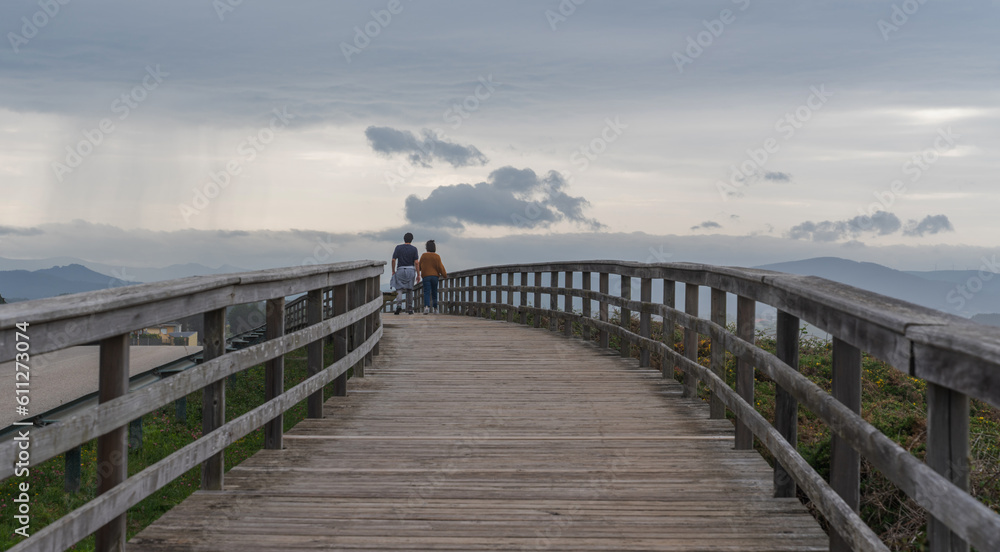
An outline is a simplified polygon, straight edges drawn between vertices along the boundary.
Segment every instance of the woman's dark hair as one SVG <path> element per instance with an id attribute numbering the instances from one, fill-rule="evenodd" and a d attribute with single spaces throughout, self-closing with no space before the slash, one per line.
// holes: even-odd
<path id="1" fill-rule="evenodd" d="M 435 241 L 433 240 L 428 240 L 426 243 L 426 251 L 429 252 L 436 252 L 436 248 Z"/>

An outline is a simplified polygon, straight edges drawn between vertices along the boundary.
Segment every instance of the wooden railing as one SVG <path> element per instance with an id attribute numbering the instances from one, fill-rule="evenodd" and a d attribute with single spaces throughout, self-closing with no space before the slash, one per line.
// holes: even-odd
<path id="1" fill-rule="evenodd" d="M 360 261 L 175 280 L 12 304 L 0 308 L 0 362 L 17 359 L 30 376 L 31 356 L 86 343 L 100 341 L 99 404 L 73 417 L 45 427 L 24 426 L 28 440 L 0 442 L 0 480 L 14 476 L 19 462 L 33 466 L 97 438 L 98 497 L 17 544 L 12 550 L 64 550 L 96 531 L 97 551 L 124 550 L 126 511 L 200 463 L 203 490 L 221 490 L 223 483 L 223 453 L 227 445 L 264 426 L 265 448 L 282 448 L 282 414 L 305 399 L 309 417 L 322 417 L 323 386 L 334 381 L 334 394 L 345 394 L 347 372 L 352 366 L 359 377 L 377 349 L 382 330 L 378 314 L 383 303 L 378 290 L 384 262 Z M 128 332 L 195 314 L 204 314 L 204 362 L 199 366 L 128 394 Z M 133 476 L 127 477 L 127 425 L 134 420 L 200 389 L 203 393 L 203 432 L 200 438 Z M 225 354 L 225 307 L 267 300 L 267 341 Z M 225 421 L 224 378 L 265 362 L 265 403 L 232 421 Z M 283 385 L 283 355 L 305 345 L 309 377 L 285 392 Z M 323 338 L 333 336 L 333 364 L 323 367 Z M 285 297 L 303 293 L 305 297 L 286 321 Z"/>
<path id="2" fill-rule="evenodd" d="M 929 513 L 928 539 L 933 552 L 967 550 L 969 542 L 980 551 L 1000 550 L 1000 515 L 969 494 L 969 396 L 1000 407 L 1000 331 L 954 316 L 819 278 L 756 270 L 682 263 L 648 264 L 608 261 L 587 261 L 495 266 L 455 272 L 441 282 L 441 305 L 446 313 L 476 315 L 514 322 L 539 324 L 547 316 L 550 330 L 557 330 L 560 319 L 568 337 L 577 323 L 585 340 L 596 337 L 600 346 L 608 347 L 611 334 L 621 339 L 621 356 L 630 356 L 632 347 L 638 348 L 641 366 L 649 366 L 651 350 L 663 354 L 663 377 L 673 376 L 675 365 L 684 371 L 684 395 L 696 397 L 698 381 L 710 388 L 710 416 L 723 419 L 727 407 L 736 417 L 735 447 L 752 450 L 754 436 L 775 456 L 775 497 L 794 497 L 799 486 L 831 525 L 831 550 L 888 550 L 859 516 L 860 454 Z M 928 425 L 926 464 L 869 424 L 860 416 L 862 349 L 913 377 L 927 381 Z M 832 396 L 798 372 L 798 346 L 801 320 L 832 334 L 833 362 Z M 800 405 L 817 415 L 834 433 L 829 484 L 797 452 L 798 409 Z M 777 308 L 776 355 L 754 345 L 756 302 Z M 774 425 L 756 412 L 754 397 L 754 368 L 771 377 L 777 388 Z M 701 367 L 696 357 L 699 334 L 712 340 L 710 367 Z M 725 381 L 725 351 L 738 357 L 735 391 Z M 737 296 L 736 334 L 726 330 L 727 294 Z M 702 285 L 711 289 L 709 319 L 699 317 L 699 289 Z M 651 315 L 663 318 L 667 343 L 651 339 Z M 684 355 L 675 352 L 671 327 L 683 326 Z M 675 306 L 675 283 L 684 283 L 684 309 Z M 653 281 L 662 285 L 663 303 L 651 302 Z M 639 313 L 638 333 L 631 330 L 632 312 Z M 610 294 L 611 275 L 619 284 L 620 294 Z M 619 310 L 619 325 L 609 319 L 611 308 Z M 631 283 L 639 279 L 639 298 L 635 301 Z M 581 303 L 581 313 L 573 310 L 574 297 Z"/>

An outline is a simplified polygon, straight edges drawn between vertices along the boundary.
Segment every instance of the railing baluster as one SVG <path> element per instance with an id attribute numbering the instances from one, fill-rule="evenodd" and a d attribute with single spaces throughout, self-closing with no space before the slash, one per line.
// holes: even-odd
<path id="1" fill-rule="evenodd" d="M 559 277 L 559 271 L 553 271 L 550 273 L 549 294 L 549 329 L 554 332 L 558 330 L 558 319 Z"/>
<path id="2" fill-rule="evenodd" d="M 281 355 L 266 362 L 264 378 L 265 402 L 277 397 L 284 392 L 284 357 Z M 284 334 L 285 316 L 285 297 L 267 300 L 266 309 L 267 322 L 266 331 L 266 340 L 280 339 Z M 283 413 L 279 415 L 265 424 L 264 435 L 264 449 L 281 450 L 283 442 Z"/>
<path id="3" fill-rule="evenodd" d="M 334 285 L 332 297 L 333 302 L 332 317 L 346 313 L 348 310 L 348 284 Z M 346 327 L 333 333 L 333 361 L 335 362 L 345 357 L 348 352 L 348 330 Z M 333 380 L 333 396 L 346 396 L 347 392 L 347 371 Z"/>
<path id="4" fill-rule="evenodd" d="M 71 494 L 79 491 L 81 484 L 81 447 L 77 446 L 65 452 L 65 475 L 64 488 L 65 492 Z"/>
<path id="5" fill-rule="evenodd" d="M 631 300 L 631 283 L 632 279 L 630 276 L 620 275 L 620 296 L 627 300 Z M 631 332 L 631 309 L 623 307 L 620 310 L 620 326 L 628 332 Z M 627 358 L 631 356 L 631 340 L 627 337 L 623 335 L 620 340 L 620 357 Z"/>
<path id="6" fill-rule="evenodd" d="M 542 272 L 534 272 L 533 282 L 536 289 L 534 293 L 534 306 L 536 310 L 535 314 L 533 316 L 533 327 L 537 328 L 541 328 L 541 314 L 540 310 L 542 307 Z"/>
<path id="7" fill-rule="evenodd" d="M 589 321 L 592 317 L 592 300 L 588 297 L 583 299 L 582 304 L 582 315 L 584 319 L 581 330 L 583 340 L 589 342 L 591 338 L 591 326 Z M 582 282 L 581 286 L 584 291 L 592 291 L 592 273 L 585 270 L 582 274 Z"/>
<path id="8" fill-rule="evenodd" d="M 929 466 L 950 480 L 959 488 L 968 491 L 969 487 L 969 433 L 970 429 L 969 396 L 933 383 L 927 382 L 928 428 L 926 461 Z M 928 524 L 928 543 L 930 552 L 967 552 L 970 546 L 943 523 L 929 515 Z"/>
<path id="9" fill-rule="evenodd" d="M 564 273 L 564 312 L 571 315 L 573 311 L 573 300 L 572 291 L 574 284 L 574 274 L 571 270 Z M 572 337 L 573 333 L 573 327 L 572 318 L 567 316 L 564 323 L 564 335 L 567 337 Z"/>
<path id="10" fill-rule="evenodd" d="M 675 316 L 669 315 L 663 319 L 663 341 L 671 350 L 675 349 L 676 342 L 675 335 Z M 676 308 L 676 285 L 674 280 L 663 279 L 663 304 L 671 308 Z M 674 378 L 675 367 L 674 362 L 665 354 L 661 364 L 661 375 L 664 379 L 668 377 Z"/>
<path id="11" fill-rule="evenodd" d="M 857 414 L 861 412 L 861 383 L 862 365 L 861 350 L 834 336 L 832 355 L 833 369 L 832 396 Z M 834 434 L 831 446 L 831 466 L 830 485 L 840 496 L 849 507 L 858 513 L 860 501 L 860 455 L 844 440 Z M 830 552 L 846 552 L 851 550 L 849 544 L 835 531 L 831 531 Z"/>
<path id="12" fill-rule="evenodd" d="M 685 313 L 692 316 L 697 317 L 699 312 L 699 286 L 685 282 L 684 288 L 685 304 Z M 684 356 L 690 360 L 698 363 L 698 338 L 699 334 L 694 329 L 684 328 Z M 697 378 L 690 370 L 683 370 L 684 374 L 684 378 L 682 392 L 683 397 L 693 397 L 697 396 Z"/>
<path id="13" fill-rule="evenodd" d="M 225 385 L 222 380 L 205 386 L 202 393 L 202 435 L 208 434 L 225 423 Z M 225 351 L 225 317 L 226 309 L 222 308 L 203 313 L 203 323 L 205 338 L 203 344 L 203 361 L 208 361 L 223 355 Z M 222 490 L 224 479 L 224 451 L 221 451 L 202 463 L 201 490 Z"/>
<path id="14" fill-rule="evenodd" d="M 776 356 L 792 368 L 798 370 L 799 366 L 799 342 L 800 322 L 798 318 L 780 310 L 777 313 L 776 344 Z M 798 406 L 798 401 L 782 387 L 776 385 L 775 410 L 774 426 L 790 445 L 797 448 Z M 774 467 L 774 497 L 796 497 L 796 483 L 781 464 L 776 461 Z"/>
<path id="15" fill-rule="evenodd" d="M 528 313 L 525 309 L 527 302 L 527 292 L 524 288 L 528 285 L 528 272 L 520 272 L 520 281 L 521 290 L 519 296 L 519 306 L 520 316 L 519 320 L 521 324 L 528 324 Z"/>
<path id="16" fill-rule="evenodd" d="M 104 403 L 128 393 L 129 367 L 129 348 L 128 333 L 105 339 L 100 342 L 99 395 L 99 403 Z M 126 480 L 128 471 L 127 426 L 121 426 L 97 438 L 97 487 L 96 494 L 100 496 Z M 127 514 L 123 513 L 96 531 L 95 545 L 98 552 L 123 551 L 125 546 Z"/>
<path id="17" fill-rule="evenodd" d="M 323 339 L 310 343 L 306 346 L 307 360 L 307 368 L 309 376 L 319 373 L 323 368 Z M 322 288 L 308 292 L 307 299 L 307 324 L 312 325 L 322 322 Z M 323 418 L 323 393 L 322 389 L 307 398 L 307 417 L 312 418 Z"/>
<path id="18" fill-rule="evenodd" d="M 742 296 L 737 297 L 737 336 L 750 344 L 754 344 L 755 330 L 755 317 L 756 301 Z M 751 406 L 755 406 L 754 391 L 754 364 L 747 359 L 739 358 L 737 362 L 736 377 L 736 393 Z M 753 448 L 754 437 L 749 427 L 742 423 L 737 418 L 735 438 L 735 449 L 748 450 Z"/>
<path id="19" fill-rule="evenodd" d="M 711 288 L 711 311 L 710 318 L 712 322 L 721 326 L 726 327 L 727 305 L 727 293 L 723 290 Z M 726 368 L 725 363 L 726 351 L 722 343 L 711 339 L 711 359 L 710 369 L 716 375 L 726 382 Z M 721 399 L 714 392 L 710 399 L 710 419 L 725 419 L 725 406 Z"/>
<path id="20" fill-rule="evenodd" d="M 647 339 L 651 336 L 651 314 L 648 309 L 648 305 L 651 301 L 652 286 L 652 282 L 651 278 L 643 277 L 640 281 L 640 300 L 644 303 L 643 308 L 640 312 L 640 336 Z M 640 367 L 650 367 L 650 351 L 648 345 L 642 344 L 640 347 Z"/>
<path id="21" fill-rule="evenodd" d="M 600 321 L 607 323 L 609 320 L 609 305 L 606 297 L 610 292 L 610 274 L 602 271 L 599 275 L 599 292 L 603 295 L 599 303 L 599 313 Z M 610 344 L 609 337 L 609 331 L 603 327 L 599 331 L 599 344 L 601 348 L 608 348 Z"/>
<path id="22" fill-rule="evenodd" d="M 506 273 L 506 284 L 507 288 L 506 293 L 506 303 L 507 307 L 506 320 L 512 323 L 514 320 L 514 293 L 513 289 L 514 285 L 514 277 L 515 273 L 511 272 Z"/>

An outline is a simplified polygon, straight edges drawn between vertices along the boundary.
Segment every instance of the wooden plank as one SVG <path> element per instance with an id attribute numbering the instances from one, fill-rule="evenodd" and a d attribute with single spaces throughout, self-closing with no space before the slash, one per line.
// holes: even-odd
<path id="1" fill-rule="evenodd" d="M 711 311 L 710 318 L 712 322 L 720 326 L 726 326 L 727 296 L 726 291 L 711 288 Z M 711 350 L 710 365 L 712 372 L 721 379 L 726 380 L 726 351 L 723 343 L 713 338 L 711 342 Z M 712 394 L 710 401 L 710 417 L 714 419 L 725 419 L 725 406 L 720 398 Z"/>
<path id="2" fill-rule="evenodd" d="M 738 296 L 737 301 L 737 336 L 744 341 L 752 345 L 755 339 L 755 326 L 756 302 L 743 296 Z M 747 404 L 751 405 L 755 404 L 754 393 L 754 363 L 749 359 L 741 357 L 737 359 L 736 392 Z M 747 426 L 737 419 L 736 428 L 736 449 L 749 450 L 753 448 L 753 434 Z"/>
<path id="3" fill-rule="evenodd" d="M 770 498 L 770 470 L 757 453 L 732 450 L 730 424 L 708 418 L 702 402 L 679 399 L 679 385 L 616 355 L 599 354 L 596 347 L 515 325 L 469 319 L 406 317 L 393 319 L 374 367 L 357 392 L 339 401 L 338 416 L 304 421 L 289 433 L 285 452 L 262 451 L 230 472 L 228 491 L 194 495 L 128 543 L 132 551 L 281 549 L 478 550 L 546 548 L 552 550 L 688 550 L 705 548 L 706 535 L 711 535 L 710 548 L 719 551 L 825 550 L 827 538 L 797 500 Z M 411 354 L 414 341 L 440 353 L 429 359 Z M 224 525 L 204 522 L 210 517 L 227 520 Z"/>
<path id="4" fill-rule="evenodd" d="M 781 311 L 777 311 L 776 340 L 776 356 L 789 367 L 795 370 L 799 369 L 799 340 L 800 324 L 798 318 Z M 775 415 L 774 425 L 779 434 L 795 449 L 798 445 L 797 437 L 798 419 L 798 401 L 786 390 L 781 386 L 776 384 Z M 774 479 L 775 497 L 793 497 L 797 495 L 795 482 L 780 463 L 776 462 L 774 468 Z"/>
<path id="5" fill-rule="evenodd" d="M 832 359 L 833 365 L 833 397 L 853 412 L 860 413 L 861 405 L 861 351 L 848 343 L 835 337 L 833 341 Z M 855 512 L 859 511 L 860 503 L 860 456 L 849 442 L 835 435 L 831 445 L 831 468 L 830 485 Z M 831 534 L 831 552 L 851 551 L 851 547 L 844 536 L 833 530 Z"/>
<path id="6" fill-rule="evenodd" d="M 117 337 L 104 339 L 100 344 L 99 360 L 100 364 L 98 398 L 100 403 L 105 403 L 128 393 L 129 365 L 129 348 L 128 333 Z M 127 428 L 123 426 L 112 430 L 97 439 L 97 496 L 108 493 L 127 479 L 128 466 Z M 125 542 L 127 514 L 121 513 L 99 528 L 95 536 L 95 547 L 98 552 L 124 551 Z"/>
<path id="7" fill-rule="evenodd" d="M 225 422 L 225 382 L 221 380 L 208 383 L 202 390 L 202 435 L 207 434 L 222 426 Z M 226 308 L 207 311 L 203 316 L 204 337 L 203 344 L 203 363 L 216 359 L 225 354 L 225 333 L 226 323 L 225 318 Z M 224 480 L 224 451 L 220 451 L 206 460 L 201 469 L 201 490 L 221 490 Z M 187 374 L 181 374 L 174 377 L 182 377 Z"/>
<path id="8" fill-rule="evenodd" d="M 699 312 L 699 286 L 691 284 L 685 284 L 684 288 L 685 306 L 685 313 L 692 317 L 697 317 Z M 685 357 L 697 363 L 698 358 L 697 354 L 698 348 L 698 332 L 691 328 L 684 329 L 684 351 Z M 685 397 L 693 397 L 697 396 L 698 383 L 694 374 L 685 371 L 683 385 Z"/>

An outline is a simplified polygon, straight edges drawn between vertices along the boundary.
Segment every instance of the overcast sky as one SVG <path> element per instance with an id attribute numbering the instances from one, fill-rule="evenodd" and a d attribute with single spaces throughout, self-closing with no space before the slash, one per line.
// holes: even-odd
<path id="1" fill-rule="evenodd" d="M 0 186 L 0 257 L 25 259 L 67 256 L 127 267 L 194 262 L 252 268 L 297 264 L 321 251 L 331 259 L 385 258 L 407 228 L 421 241 L 436 237 L 449 269 L 525 260 L 600 258 L 749 265 L 826 255 L 874 261 L 905 269 L 977 268 L 983 256 L 997 253 L 1000 52 L 998 2 L 908 1 L 767 2 L 752 0 L 665 2 L 574 0 L 479 2 L 188 1 L 152 2 L 43 0 L 0 3 Z"/>

